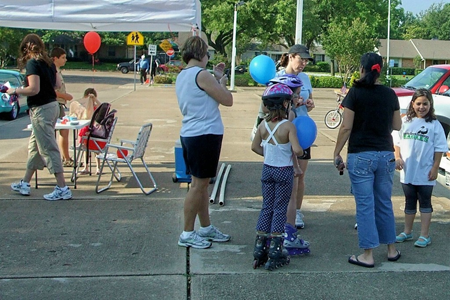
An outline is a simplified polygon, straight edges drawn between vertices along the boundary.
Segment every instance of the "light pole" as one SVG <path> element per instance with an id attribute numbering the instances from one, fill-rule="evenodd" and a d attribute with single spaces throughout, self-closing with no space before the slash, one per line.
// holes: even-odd
<path id="1" fill-rule="evenodd" d="M 296 20 L 296 27 L 295 44 L 302 44 L 302 30 L 303 10 L 303 0 L 297 0 Z"/>
<path id="2" fill-rule="evenodd" d="M 240 1 L 234 4 L 234 19 L 233 30 L 232 51 L 231 74 L 230 85 L 230 90 L 234 90 L 235 88 L 235 78 L 236 50 L 236 40 L 237 20 L 237 7 L 245 4 L 245 2 L 244 1 Z"/>
<path id="3" fill-rule="evenodd" d="M 387 74 L 386 73 L 388 79 L 389 78 L 390 85 L 391 87 L 391 79 L 389 76 L 390 60 L 390 23 L 391 5 L 391 1 L 389 0 L 388 3 L 388 22 L 387 41 L 387 57 L 386 62 L 387 66 L 386 70 Z"/>

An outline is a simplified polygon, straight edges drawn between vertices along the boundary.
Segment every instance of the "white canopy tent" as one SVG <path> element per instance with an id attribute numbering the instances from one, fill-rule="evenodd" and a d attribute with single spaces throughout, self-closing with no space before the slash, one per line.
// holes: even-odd
<path id="1" fill-rule="evenodd" d="M 1 0 L 0 5 L 0 27 L 7 27 L 58 30 L 85 31 L 103 31 L 126 32 L 138 31 L 143 32 L 187 32 L 199 29 L 201 33 L 201 5 L 199 0 L 19 0 Z"/>

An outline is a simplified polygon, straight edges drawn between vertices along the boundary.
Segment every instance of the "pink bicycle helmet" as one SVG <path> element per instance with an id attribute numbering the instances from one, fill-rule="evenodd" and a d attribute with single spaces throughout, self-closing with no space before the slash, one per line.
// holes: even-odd
<path id="1" fill-rule="evenodd" d="M 269 108 L 273 107 L 276 109 L 280 107 L 282 107 L 284 101 L 292 99 L 291 98 L 293 93 L 292 91 L 287 85 L 279 83 L 278 83 L 268 86 L 262 95 L 262 99 L 265 106 Z"/>

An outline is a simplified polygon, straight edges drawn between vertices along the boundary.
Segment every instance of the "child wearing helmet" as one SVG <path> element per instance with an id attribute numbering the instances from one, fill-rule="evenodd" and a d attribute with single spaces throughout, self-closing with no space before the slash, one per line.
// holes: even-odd
<path id="1" fill-rule="evenodd" d="M 310 243 L 300 238 L 295 224 L 297 211 L 296 209 L 297 205 L 297 197 L 298 179 L 303 172 L 300 167 L 296 156 L 293 156 L 294 165 L 298 171 L 295 175 L 291 196 L 287 209 L 287 220 L 285 226 L 285 230 L 283 246 L 288 251 L 290 255 L 297 255 L 310 253 L 310 248 L 309 250 Z M 291 97 L 291 108 L 289 111 L 289 121 L 293 121 L 297 116 L 295 108 L 302 104 L 303 100 L 300 97 L 300 91 L 303 84 L 301 80 L 296 75 L 290 74 L 285 74 L 270 80 L 271 84 L 281 83 L 286 85 L 291 89 L 293 93 Z"/>
<path id="2" fill-rule="evenodd" d="M 258 127 L 252 143 L 252 151 L 264 157 L 264 162 L 261 180 L 262 184 L 263 203 L 256 227 L 257 232 L 254 253 L 254 269 L 264 264 L 267 271 L 289 263 L 289 257 L 285 249 L 283 252 L 283 234 L 286 221 L 286 213 L 293 185 L 294 169 L 292 151 L 297 155 L 303 155 L 303 150 L 299 143 L 295 126 L 287 120 L 291 99 L 293 92 L 287 85 L 276 83 L 268 87 L 264 92 L 262 98 L 264 106 L 268 113 Z M 266 247 L 270 239 L 270 250 Z"/>

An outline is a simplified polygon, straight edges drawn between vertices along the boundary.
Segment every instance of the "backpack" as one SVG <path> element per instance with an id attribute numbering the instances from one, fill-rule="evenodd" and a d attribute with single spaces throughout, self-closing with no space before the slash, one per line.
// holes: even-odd
<path id="1" fill-rule="evenodd" d="M 114 120 L 116 111 L 115 109 L 111 110 L 111 104 L 104 102 L 95 110 L 92 116 L 91 121 L 88 128 L 90 138 L 93 137 L 105 139 L 109 136 Z"/>
<path id="2" fill-rule="evenodd" d="M 91 146 L 90 139 L 92 136 L 94 138 L 107 139 L 111 131 L 114 121 L 116 111 L 115 109 L 111 110 L 111 104 L 104 102 L 99 106 L 97 107 L 92 116 L 91 121 L 88 127 L 87 133 L 86 152 L 86 164 L 87 166 L 90 157 L 89 150 L 100 150 L 99 147 L 103 149 L 106 143 L 102 142 L 97 142 L 93 148 L 95 149 L 90 149 Z"/>

